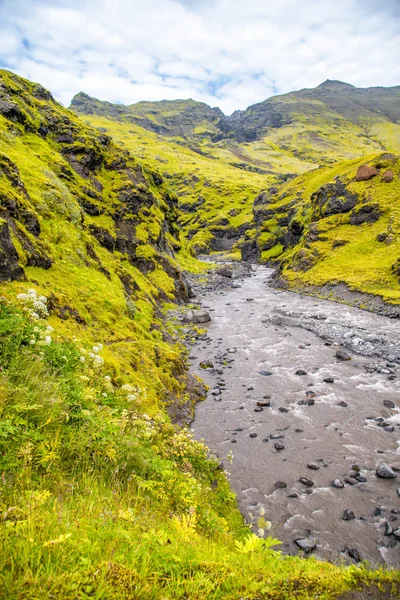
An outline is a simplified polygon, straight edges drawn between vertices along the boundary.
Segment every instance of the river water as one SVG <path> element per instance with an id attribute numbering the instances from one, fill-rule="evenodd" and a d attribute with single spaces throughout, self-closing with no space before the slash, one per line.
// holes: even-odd
<path id="1" fill-rule="evenodd" d="M 386 368 L 387 360 L 352 354 L 351 361 L 339 361 L 335 356 L 338 346 L 303 328 L 269 321 L 280 311 L 306 312 L 333 324 L 338 323 L 370 333 L 388 335 L 397 345 L 400 360 L 400 325 L 397 321 L 336 303 L 276 290 L 268 285 L 272 270 L 257 265 L 251 276 L 221 290 L 204 292 L 201 305 L 210 311 L 213 320 L 206 325 L 208 333 L 191 348 L 191 371 L 201 377 L 210 388 L 206 401 L 197 405 L 193 427 L 195 438 L 203 439 L 224 465 L 243 514 L 257 533 L 257 515 L 265 509 L 265 517 L 273 526 L 268 532 L 281 540 L 283 552 L 293 554 L 299 551 L 294 539 L 312 537 L 317 545 L 313 555 L 327 560 L 351 562 L 347 548 L 356 549 L 361 557 L 375 564 L 400 565 L 400 543 L 394 535 L 385 535 L 385 531 L 400 527 L 400 475 L 391 479 L 377 478 L 375 471 L 380 461 L 400 470 L 400 386 L 395 376 L 400 364 L 396 363 Z M 366 372 L 371 362 L 381 365 L 383 372 Z M 356 518 L 343 520 L 345 510 L 352 510 Z M 200 362 L 210 360 L 213 367 L 201 369 Z M 335 488 L 331 482 L 339 478 L 345 487 Z M 271 402 L 258 412 L 258 401 Z M 312 481 L 312 486 L 299 482 L 300 477 Z M 387 408 L 388 401 L 395 404 L 397 408 Z M 385 427 L 379 426 L 378 418 L 383 418 Z"/>

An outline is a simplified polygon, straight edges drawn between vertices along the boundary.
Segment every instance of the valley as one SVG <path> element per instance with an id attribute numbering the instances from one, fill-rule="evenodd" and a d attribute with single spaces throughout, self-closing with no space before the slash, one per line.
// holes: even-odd
<path id="1" fill-rule="evenodd" d="M 128 106 L 96 100 L 81 91 L 67 110 L 41 85 L 0 69 L 0 537 L 0 597 L 15 600 L 54 598 L 70 600 L 171 599 L 359 600 L 359 593 L 386 600 L 399 597 L 398 395 L 400 276 L 400 160 L 399 87 L 362 89 L 329 79 L 316 88 L 278 96 L 230 115 L 193 100 L 142 102 Z"/>

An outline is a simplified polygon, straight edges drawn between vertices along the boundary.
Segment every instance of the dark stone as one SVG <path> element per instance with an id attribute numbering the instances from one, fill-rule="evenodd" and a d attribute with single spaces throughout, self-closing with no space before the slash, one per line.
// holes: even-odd
<path id="1" fill-rule="evenodd" d="M 350 558 L 351 558 L 357 563 L 361 562 L 361 556 L 357 549 L 348 547 L 347 550 L 347 552 Z"/>
<path id="2" fill-rule="evenodd" d="M 349 361 L 351 360 L 351 356 L 346 352 L 344 350 L 338 349 L 335 354 L 335 356 L 338 360 L 343 361 Z"/>
<path id="3" fill-rule="evenodd" d="M 274 446 L 277 451 L 281 451 L 285 449 L 285 447 L 282 443 L 278 442 L 274 444 Z"/>
<path id="4" fill-rule="evenodd" d="M 302 369 L 298 369 L 295 373 L 296 375 L 301 376 L 307 375 L 307 372 L 306 371 Z"/>
<path id="5" fill-rule="evenodd" d="M 287 408 L 283 407 L 279 407 L 278 410 L 279 412 L 283 413 L 287 413 L 290 411 Z"/>
<path id="6" fill-rule="evenodd" d="M 379 204 L 374 204 L 366 204 L 360 207 L 357 211 L 353 211 L 350 216 L 349 223 L 352 225 L 361 225 L 365 223 L 374 223 L 381 217 L 381 212 Z"/>
<path id="7" fill-rule="evenodd" d="M 336 403 L 336 406 L 342 407 L 346 407 L 349 405 L 344 401 L 338 401 L 340 402 Z"/>
<path id="8" fill-rule="evenodd" d="M 273 373 L 269 371 L 265 370 L 262 370 L 258 372 L 260 375 L 265 376 L 269 376 L 273 375 Z"/>
<path id="9" fill-rule="evenodd" d="M 252 433 L 248 436 L 251 438 L 256 438 L 257 437 L 257 433 Z"/>
<path id="10" fill-rule="evenodd" d="M 287 483 L 282 481 L 279 481 L 275 483 L 274 486 L 276 489 L 283 489 L 287 488 Z"/>
<path id="11" fill-rule="evenodd" d="M 317 465 L 317 464 L 313 462 L 309 462 L 307 465 L 307 469 L 308 468 L 312 470 L 317 470 L 319 469 L 319 465 Z"/>
<path id="12" fill-rule="evenodd" d="M 348 509 L 344 510 L 344 511 L 341 519 L 346 521 L 355 519 L 356 517 L 354 513 L 351 509 Z"/>
<path id="13" fill-rule="evenodd" d="M 394 402 L 390 400 L 385 400 L 384 399 L 383 404 L 386 408 L 392 409 L 396 408 L 396 406 Z"/>
<path id="14" fill-rule="evenodd" d="M 307 487 L 312 487 L 314 486 L 314 482 L 311 480 L 305 477 L 300 477 L 299 480 L 300 484 L 301 483 Z"/>
<path id="15" fill-rule="evenodd" d="M 330 377 L 326 377 L 328 378 L 324 378 L 323 381 L 326 383 L 334 383 L 334 378 Z"/>
<path id="16" fill-rule="evenodd" d="M 316 548 L 317 544 L 315 539 L 311 538 L 301 538 L 294 540 L 294 541 L 298 547 L 306 553 L 309 553 Z"/>

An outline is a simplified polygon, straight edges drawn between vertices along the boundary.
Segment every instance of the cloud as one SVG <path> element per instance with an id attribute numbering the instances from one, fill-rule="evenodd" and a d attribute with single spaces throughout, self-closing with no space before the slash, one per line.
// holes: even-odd
<path id="1" fill-rule="evenodd" d="M 305 87 L 314 87 L 326 79 L 339 79 L 360 87 L 400 85 L 400 13 L 398 0 L 388 0 L 380 6 L 373 0 L 286 0 L 254 0 L 247 2 L 240 0 L 0 0 L 0 64 L 27 78 L 38 81 L 50 89 L 59 100 L 68 105 L 73 94 L 82 90 L 101 99 L 129 104 L 142 100 L 193 98 L 221 108 L 227 113 L 260 101 L 271 95 Z"/>

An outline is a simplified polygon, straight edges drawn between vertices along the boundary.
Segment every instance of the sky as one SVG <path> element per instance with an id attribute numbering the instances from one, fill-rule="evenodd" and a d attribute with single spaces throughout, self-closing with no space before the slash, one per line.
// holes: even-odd
<path id="1" fill-rule="evenodd" d="M 315 87 L 327 79 L 337 79 L 360 87 L 400 85 L 400 0 L 0 0 L 0 66 L 43 85 L 67 107 L 75 93 L 82 91 L 101 100 L 129 104 L 144 100 L 191 98 L 221 108 L 227 115 L 274 95 L 308 87 Z"/>

